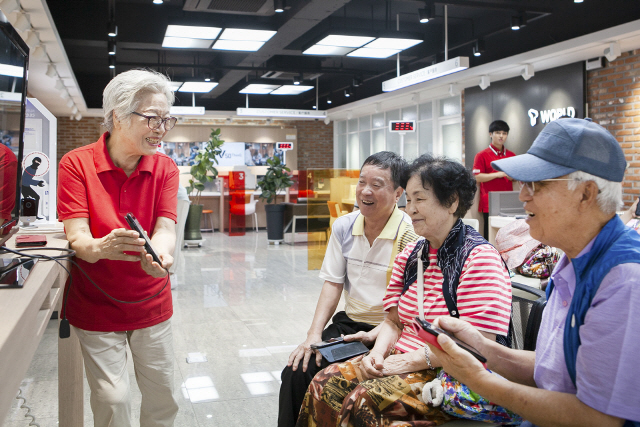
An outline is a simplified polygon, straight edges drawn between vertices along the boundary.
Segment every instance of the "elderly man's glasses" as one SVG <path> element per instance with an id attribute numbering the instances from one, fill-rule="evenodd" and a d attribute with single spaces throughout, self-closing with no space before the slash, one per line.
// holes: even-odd
<path id="1" fill-rule="evenodd" d="M 536 187 L 536 182 L 530 182 L 518 181 L 520 189 L 525 188 L 526 188 L 530 196 L 534 195 L 536 190 L 535 185 Z M 540 184 L 544 182 L 557 181 L 579 181 L 575 179 L 565 178 L 557 178 L 555 179 L 547 179 L 539 181 L 537 181 L 539 188 L 543 185 Z"/>
<path id="2" fill-rule="evenodd" d="M 149 116 L 141 114 L 137 112 L 133 111 L 132 114 L 134 114 L 144 118 L 148 120 L 148 125 L 149 129 L 154 130 L 159 129 L 163 123 L 165 131 L 171 130 L 175 125 L 178 119 L 174 117 L 168 117 L 163 119 L 162 117 L 158 116 Z"/>

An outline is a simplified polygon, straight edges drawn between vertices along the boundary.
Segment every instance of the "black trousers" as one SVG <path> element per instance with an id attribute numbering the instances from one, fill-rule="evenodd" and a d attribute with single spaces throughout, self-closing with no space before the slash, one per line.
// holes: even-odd
<path id="1" fill-rule="evenodd" d="M 315 362 L 315 356 L 312 356 L 308 363 L 307 372 L 302 371 L 303 360 L 300 361 L 296 372 L 289 365 L 282 371 L 281 378 L 282 382 L 279 397 L 279 404 L 278 427 L 294 427 L 297 421 L 300 409 L 306 392 L 308 387 L 316 373 L 330 365 L 325 359 L 321 359 L 321 367 L 318 367 Z M 343 310 L 335 314 L 332 320 L 332 324 L 325 329 L 322 334 L 322 340 L 339 337 L 342 335 L 354 334 L 360 331 L 368 332 L 374 328 L 371 324 L 352 321 Z"/>

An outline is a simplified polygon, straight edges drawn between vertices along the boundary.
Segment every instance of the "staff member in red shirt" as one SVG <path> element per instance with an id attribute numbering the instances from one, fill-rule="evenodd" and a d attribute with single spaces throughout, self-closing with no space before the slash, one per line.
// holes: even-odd
<path id="1" fill-rule="evenodd" d="M 504 147 L 510 129 L 507 123 L 501 120 L 496 120 L 491 123 L 489 127 L 489 135 L 491 139 L 490 146 L 476 155 L 474 160 L 473 173 L 477 181 L 480 185 L 480 200 L 478 210 L 483 214 L 484 222 L 484 237 L 488 240 L 489 192 L 496 191 L 513 191 L 512 180 L 503 172 L 494 170 L 491 165 L 492 161 L 515 156 L 515 154 Z"/>
<path id="2" fill-rule="evenodd" d="M 0 225 L 12 219 L 12 212 L 16 203 L 16 191 L 17 169 L 18 164 L 16 156 L 12 151 L 10 147 L 0 143 Z"/>
<path id="3" fill-rule="evenodd" d="M 103 93 L 104 125 L 108 131 L 95 143 L 73 150 L 62 158 L 59 168 L 58 216 L 63 223 L 71 248 L 76 251 L 75 260 L 87 275 L 73 265 L 64 313 L 80 341 L 91 398 L 95 426 L 131 426 L 131 398 L 126 349 L 127 343 L 132 353 L 136 377 L 142 396 L 140 424 L 146 426 L 172 426 L 179 407 L 173 396 L 174 387 L 173 344 L 171 325 L 172 301 L 168 274 L 176 239 L 175 228 L 179 171 L 172 159 L 157 152 L 157 147 L 177 120 L 168 114 L 174 97 L 166 77 L 154 71 L 133 70 L 118 75 L 108 84 Z M 152 245 L 163 264 L 157 264 L 144 250 L 144 240 L 128 227 L 124 216 L 131 211 L 145 230 L 150 232 Z"/>

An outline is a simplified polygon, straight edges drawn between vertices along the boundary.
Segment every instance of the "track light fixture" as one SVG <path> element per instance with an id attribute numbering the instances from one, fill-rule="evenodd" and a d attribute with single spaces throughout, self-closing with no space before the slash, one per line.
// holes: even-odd
<path id="1" fill-rule="evenodd" d="M 108 36 L 111 37 L 116 37 L 118 32 L 118 29 L 116 23 L 115 25 L 115 21 L 110 21 L 108 24 Z"/>
<path id="2" fill-rule="evenodd" d="M 352 85 L 355 87 L 359 87 L 363 85 L 363 78 L 360 76 L 354 76 Z"/>
<path id="3" fill-rule="evenodd" d="M 300 74 L 299 74 L 293 77 L 293 84 L 296 85 L 300 85 L 303 79 L 303 76 Z"/>
<path id="4" fill-rule="evenodd" d="M 526 26 L 526 19 L 524 13 L 519 15 L 511 17 L 511 29 L 515 31 L 520 29 Z"/>
<path id="5" fill-rule="evenodd" d="M 109 40 L 111 41 L 108 41 L 108 55 L 116 55 L 116 43 L 117 42 Z"/>
<path id="6" fill-rule="evenodd" d="M 473 55 L 477 57 L 481 56 L 484 52 L 485 50 L 485 46 L 484 39 L 480 38 L 475 42 L 475 43 L 473 47 Z"/>
<path id="7" fill-rule="evenodd" d="M 11 13 L 16 10 L 20 10 L 20 6 L 17 0 L 3 0 L 1 3 L 1 8 L 5 15 L 7 15 Z"/>
<path id="8" fill-rule="evenodd" d="M 274 10 L 276 13 L 280 13 L 284 12 L 285 5 L 285 1 L 283 0 L 274 0 Z"/>
<path id="9" fill-rule="evenodd" d="M 54 65 L 50 63 L 51 64 L 48 64 L 46 73 L 45 73 L 48 77 L 53 78 L 57 75 L 57 72 Z"/>
<path id="10" fill-rule="evenodd" d="M 115 56 L 109 56 L 109 68 L 111 69 L 115 69 L 116 64 L 116 60 Z"/>
<path id="11" fill-rule="evenodd" d="M 351 97 L 354 93 L 353 88 L 351 87 L 344 90 L 344 96 L 348 98 L 349 97 Z"/>
<path id="12" fill-rule="evenodd" d="M 153 4 L 163 4 L 163 0 L 153 0 Z"/>
<path id="13" fill-rule="evenodd" d="M 206 82 L 210 82 L 211 80 L 211 73 L 205 73 L 204 77 L 204 81 Z"/>
<path id="14" fill-rule="evenodd" d="M 436 5 L 427 3 L 426 5 L 425 3 L 425 8 L 421 9 L 418 10 L 419 16 L 419 22 L 422 23 L 427 23 L 435 18 L 435 6 Z"/>
<path id="15" fill-rule="evenodd" d="M 332 104 L 332 96 L 331 94 L 327 96 L 327 101 L 326 99 L 327 104 L 330 104 L 328 105 Z"/>
<path id="16" fill-rule="evenodd" d="M 14 28 L 20 31 L 26 31 L 32 27 L 30 22 L 29 15 L 18 10 L 12 14 L 14 16 L 13 23 Z"/>

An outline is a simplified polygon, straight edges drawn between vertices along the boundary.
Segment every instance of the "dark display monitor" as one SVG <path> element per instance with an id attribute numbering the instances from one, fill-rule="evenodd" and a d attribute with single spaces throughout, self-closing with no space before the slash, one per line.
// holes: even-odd
<path id="1" fill-rule="evenodd" d="M 10 234 L 12 223 L 17 223 L 20 213 L 20 185 L 22 170 L 23 146 L 23 137 L 25 122 L 28 60 L 29 48 L 0 10 L 0 226 L 5 225 L 0 230 L 0 243 L 4 243 Z"/>

